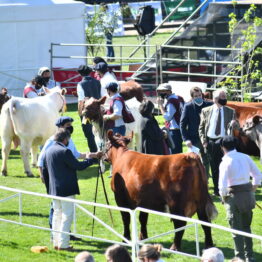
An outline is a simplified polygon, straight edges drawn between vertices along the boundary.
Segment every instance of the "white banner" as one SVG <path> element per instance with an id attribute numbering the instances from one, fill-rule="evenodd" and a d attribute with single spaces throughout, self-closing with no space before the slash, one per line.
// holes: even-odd
<path id="1" fill-rule="evenodd" d="M 152 2 L 144 2 L 128 3 L 129 7 L 134 18 L 135 19 L 139 11 L 139 8 L 142 7 L 149 5 L 150 6 L 153 8 L 154 8 L 155 18 L 155 24 L 158 25 L 162 22 L 162 15 L 161 2 L 159 1 L 156 1 Z"/>

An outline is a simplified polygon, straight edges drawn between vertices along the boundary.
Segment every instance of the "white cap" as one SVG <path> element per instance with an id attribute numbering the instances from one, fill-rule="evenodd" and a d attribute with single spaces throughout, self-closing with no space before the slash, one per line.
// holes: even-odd
<path id="1" fill-rule="evenodd" d="M 157 88 L 156 91 L 172 91 L 172 89 L 171 85 L 167 83 L 162 83 L 164 84 L 160 84 Z"/>
<path id="2" fill-rule="evenodd" d="M 50 71 L 48 72 L 52 71 L 47 67 L 41 67 L 38 72 L 38 75 L 41 76 L 42 76 L 42 74 L 46 71 Z"/>

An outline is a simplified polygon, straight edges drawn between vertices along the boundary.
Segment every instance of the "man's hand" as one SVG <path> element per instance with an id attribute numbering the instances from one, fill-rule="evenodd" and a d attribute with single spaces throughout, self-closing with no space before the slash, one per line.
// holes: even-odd
<path id="1" fill-rule="evenodd" d="M 186 140 L 188 141 L 185 141 L 186 146 L 188 147 L 192 147 L 192 142 L 190 140 Z"/>
<path id="2" fill-rule="evenodd" d="M 255 192 L 259 186 L 260 185 L 253 185 L 253 189 L 252 187 L 253 192 Z"/>
<path id="3" fill-rule="evenodd" d="M 105 115 L 102 117 L 104 118 L 102 119 L 106 121 L 111 119 L 110 116 L 111 115 Z"/>
<path id="4" fill-rule="evenodd" d="M 87 153 L 86 158 L 95 158 L 100 159 L 102 157 L 103 153 L 104 152 L 99 151 L 95 153 Z"/>

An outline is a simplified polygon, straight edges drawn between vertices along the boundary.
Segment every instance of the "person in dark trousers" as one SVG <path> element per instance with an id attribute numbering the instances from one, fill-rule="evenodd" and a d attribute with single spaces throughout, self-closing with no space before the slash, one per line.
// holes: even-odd
<path id="1" fill-rule="evenodd" d="M 172 87 L 168 84 L 164 83 L 166 84 L 162 84 L 157 88 L 157 92 L 160 97 L 158 97 L 158 103 L 161 113 L 166 121 L 165 124 L 167 128 L 169 128 L 175 147 L 171 150 L 172 154 L 181 153 L 182 153 L 182 138 L 180 128 L 180 119 L 184 104 L 184 102 L 183 98 L 172 93 Z M 166 102 L 164 106 L 164 103 L 164 102 L 166 98 Z"/>
<path id="2" fill-rule="evenodd" d="M 223 153 L 218 143 L 215 143 L 227 134 L 228 125 L 235 119 L 235 110 L 230 108 L 226 106 L 227 100 L 226 93 L 222 89 L 218 89 L 213 92 L 213 98 L 214 104 L 211 106 L 202 109 L 200 118 L 199 133 L 200 138 L 203 146 L 207 151 L 210 163 L 214 188 L 214 195 L 219 196 L 218 188 L 219 172 L 219 166 L 223 157 Z"/>
<path id="3" fill-rule="evenodd" d="M 224 156 L 219 167 L 219 193 L 225 206 L 229 223 L 231 228 L 249 233 L 251 233 L 252 213 L 252 209 L 255 208 L 255 197 L 254 193 L 261 183 L 262 178 L 262 174 L 249 156 L 245 154 L 236 151 L 236 139 L 232 136 L 227 136 L 221 139 L 220 144 L 224 153 Z M 235 247 L 235 256 L 240 258 L 247 262 L 254 262 L 255 260 L 253 256 L 253 247 L 252 238 L 239 235 L 233 234 L 233 238 Z M 252 178 L 252 184 L 250 181 L 250 175 Z"/>
<path id="4" fill-rule="evenodd" d="M 193 87 L 190 91 L 190 96 L 191 94 L 192 102 L 186 103 L 183 109 L 180 121 L 180 127 L 183 140 L 188 148 L 194 146 L 200 149 L 201 158 L 206 170 L 207 177 L 208 177 L 209 167 L 209 161 L 207 153 L 204 149 L 202 144 L 200 140 L 198 129 L 200 124 L 200 114 L 203 108 L 207 107 L 212 105 L 214 103 L 203 100 L 203 96 L 201 88 L 197 87 Z"/>
<path id="5" fill-rule="evenodd" d="M 153 115 L 154 108 L 154 104 L 149 100 L 141 103 L 139 110 L 140 114 L 143 116 L 142 129 L 142 153 L 149 154 L 165 155 L 164 140 L 164 135 L 157 122 Z"/>
<path id="6" fill-rule="evenodd" d="M 82 122 L 82 117 L 81 117 L 83 105 L 86 98 L 87 99 L 93 97 L 93 98 L 98 99 L 102 96 L 100 96 L 101 90 L 101 86 L 99 81 L 90 76 L 91 71 L 93 70 L 89 67 L 84 65 L 81 65 L 78 69 L 79 74 L 83 77 L 81 82 L 79 82 L 77 86 L 78 104 L 78 112 L 80 116 Z M 92 125 L 90 122 L 86 122 L 82 124 L 82 129 L 87 140 L 90 152 L 96 152 L 97 150 L 97 145 L 96 145 L 94 136 L 92 130 Z"/>
<path id="7" fill-rule="evenodd" d="M 78 170 L 82 170 L 93 164 L 93 159 L 101 156 L 101 152 L 94 153 L 90 153 L 88 158 L 82 162 L 79 162 L 74 156 L 71 150 L 67 148 L 70 140 L 70 132 L 62 127 L 56 133 L 54 139 L 55 143 L 47 149 L 44 157 L 43 174 L 44 181 L 47 189 L 47 193 L 50 195 L 74 199 L 76 194 L 80 194 L 76 172 Z M 74 207 L 73 203 L 54 199 L 53 202 L 54 214 L 52 224 L 53 230 L 69 232 L 73 218 L 73 213 Z M 53 232 L 53 244 L 55 249 L 60 250 L 72 250 L 72 248 L 69 244 L 69 235 L 63 233 Z"/>

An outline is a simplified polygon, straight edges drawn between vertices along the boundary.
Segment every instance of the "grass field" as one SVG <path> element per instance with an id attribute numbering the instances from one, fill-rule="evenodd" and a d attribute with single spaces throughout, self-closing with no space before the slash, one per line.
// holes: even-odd
<path id="1" fill-rule="evenodd" d="M 0 222 L 0 262 L 30 262 L 34 261 L 43 262 L 53 262 L 72 261 L 77 252 L 58 252 L 53 250 L 50 241 L 50 233 L 46 231 L 38 230 L 2 222 Z M 0 177 L 0 185 L 41 193 L 45 193 L 45 189 L 39 178 L 27 178 L 23 173 L 22 161 L 18 150 L 12 151 L 8 163 L 9 177 Z M 23 222 L 41 226 L 48 227 L 48 215 L 50 204 L 49 200 L 37 197 L 23 196 Z M 93 201 L 95 193 L 96 178 L 98 173 L 98 169 L 96 165 L 78 173 L 81 195 L 77 199 Z M 98 241 L 93 241 L 89 239 L 73 243 L 74 247 L 80 251 L 85 250 L 91 251 L 97 261 L 105 261 L 103 253 L 110 244 Z M 83 152 L 87 150 L 87 144 L 81 129 L 80 122 L 76 110 L 76 105 L 70 105 L 66 114 L 74 118 L 74 128 L 73 139 L 78 149 Z M 233 258 L 233 242 L 230 234 L 219 230 L 213 230 L 213 236 L 216 246 L 222 249 L 227 259 Z M 167 219 L 161 218 L 154 216 L 150 216 L 148 225 L 149 236 L 168 231 L 173 229 L 172 223 Z M 12 220 L 18 221 L 18 199 L 16 198 L 0 204 L 0 217 Z M 91 235 L 91 230 L 92 220 L 78 210 L 77 213 L 77 233 Z M 183 240 L 183 251 L 188 252 L 195 253 L 194 230 L 190 229 L 185 232 Z M 254 234 L 262 235 L 262 230 L 261 209 L 255 208 L 254 213 L 252 228 Z M 221 225 L 228 226 L 224 208 L 218 198 L 213 198 L 215 204 L 219 212 L 217 219 L 212 222 Z M 95 223 L 94 235 L 103 238 L 119 240 L 103 227 Z M 168 255 L 163 252 L 163 259 L 166 261 L 195 261 L 197 260 L 177 255 Z M 114 199 L 110 186 L 109 172 L 107 171 L 104 175 L 108 197 L 111 205 L 116 205 Z M 114 227 L 119 233 L 122 233 L 122 224 L 119 212 L 113 211 Z M 47 245 L 49 248 L 49 252 L 39 254 L 31 253 L 30 248 L 35 245 Z M 255 257 L 258 261 L 262 261 L 262 250 L 261 243 L 255 239 L 254 244 Z M 98 208 L 96 212 L 101 219 L 111 225 L 108 211 L 100 208 Z M 172 242 L 172 235 L 157 240 L 165 247 L 169 248 Z M 97 203 L 105 203 L 105 199 L 100 180 L 99 186 Z M 256 192 L 257 203 L 262 207 L 262 197 L 261 188 Z M 12 195 L 12 193 L 8 193 L 0 190 L 0 199 Z M 201 245 L 201 249 L 203 249 L 203 233 L 201 228 L 199 228 Z M 34 174 L 38 175 L 37 169 L 33 169 Z M 261 167 L 257 158 L 256 163 Z M 161 117 L 158 117 L 160 122 L 162 122 Z M 91 212 L 93 208 L 88 208 Z"/>

